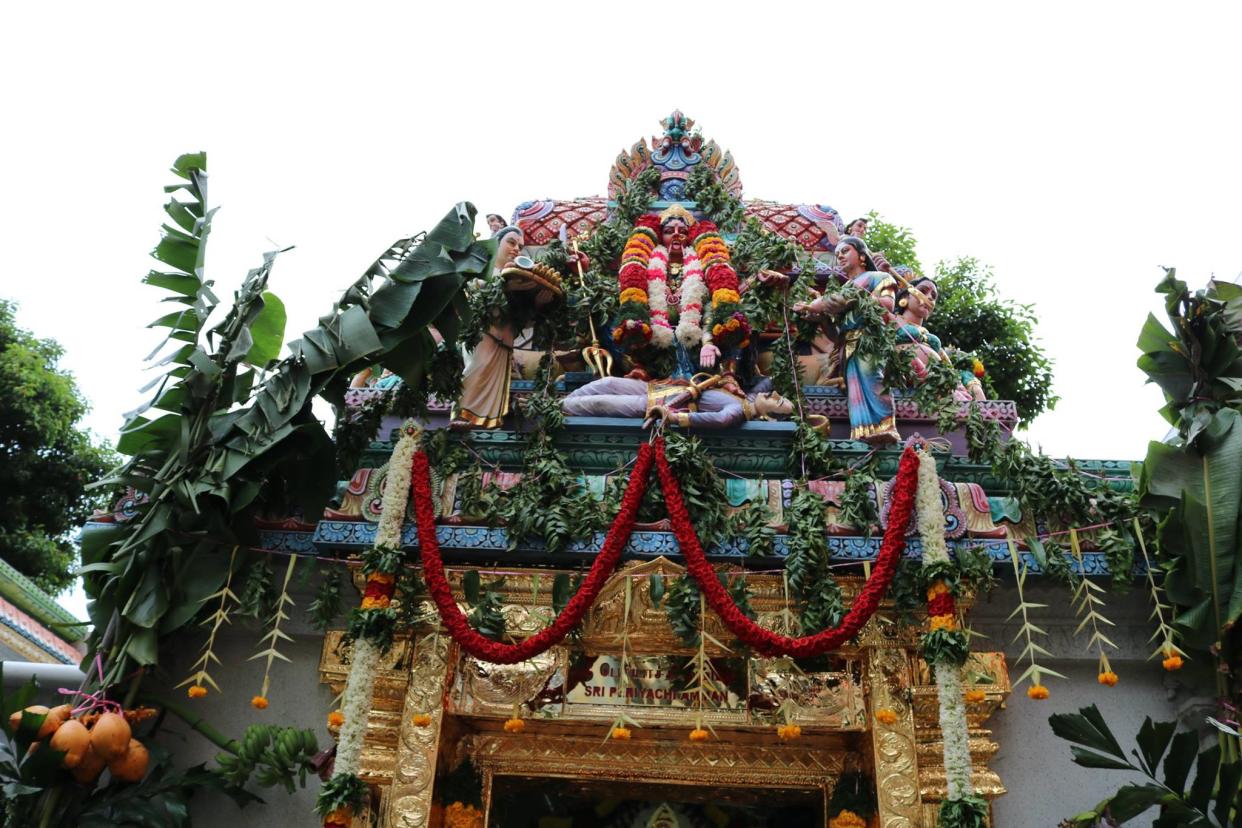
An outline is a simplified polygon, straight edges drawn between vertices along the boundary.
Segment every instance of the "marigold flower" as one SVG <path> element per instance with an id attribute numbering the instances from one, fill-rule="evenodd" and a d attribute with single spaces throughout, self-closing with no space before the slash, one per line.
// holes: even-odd
<path id="1" fill-rule="evenodd" d="M 264 710 L 269 706 L 269 702 L 267 698 L 261 695 L 257 695 L 251 698 L 251 706 L 258 710 Z"/>
<path id="2" fill-rule="evenodd" d="M 483 821 L 483 813 L 472 805 L 468 805 L 460 802 L 453 802 L 445 811 L 445 825 L 449 828 L 481 828 Z"/>
<path id="3" fill-rule="evenodd" d="M 975 377 L 982 378 L 986 373 L 984 365 L 979 359 L 974 359 L 972 362 L 972 372 Z"/>
<path id="4" fill-rule="evenodd" d="M 1048 688 L 1040 684 L 1031 685 L 1027 690 L 1027 696 L 1034 700 L 1044 700 L 1048 698 L 1050 694 Z"/>
<path id="5" fill-rule="evenodd" d="M 383 609 L 388 607 L 392 600 L 386 596 L 369 596 L 363 598 L 361 603 L 360 608 L 364 610 L 371 609 Z"/>
<path id="6" fill-rule="evenodd" d="M 632 302 L 630 301 L 647 304 L 648 298 L 646 291 L 636 288 L 626 288 L 621 293 L 619 299 L 620 303 Z"/>
<path id="7" fill-rule="evenodd" d="M 938 615 L 932 616 L 929 620 L 929 628 L 931 631 L 944 630 L 952 630 L 956 629 L 956 623 L 954 615 Z"/>
<path id="8" fill-rule="evenodd" d="M 943 580 L 938 580 L 927 589 L 927 599 L 930 601 L 941 595 L 944 595 L 950 593 L 948 587 Z"/>
<path id="9" fill-rule="evenodd" d="M 696 728 L 690 731 L 688 739 L 692 742 L 701 742 L 705 741 L 709 738 L 709 734 L 707 730 L 700 728 Z"/>
<path id="10" fill-rule="evenodd" d="M 863 818 L 849 810 L 843 810 L 829 820 L 829 828 L 866 828 L 867 823 Z"/>
<path id="11" fill-rule="evenodd" d="M 1175 653 L 1172 653 L 1162 660 L 1162 666 L 1167 671 L 1173 671 L 1180 670 L 1183 666 L 1184 662 L 1181 656 Z"/>
<path id="12" fill-rule="evenodd" d="M 517 718 L 511 718 L 506 720 L 503 727 L 506 733 L 520 733 L 525 729 L 526 725 L 525 719 Z"/>
<path id="13" fill-rule="evenodd" d="M 610 737 L 615 740 L 626 741 L 630 740 L 633 732 L 628 728 L 622 726 L 618 726 L 611 729 Z"/>
<path id="14" fill-rule="evenodd" d="M 978 703 L 984 701 L 986 698 L 986 693 L 981 690 L 973 689 L 967 691 L 965 694 L 965 701 L 969 703 Z"/>
<path id="15" fill-rule="evenodd" d="M 737 291 L 726 288 L 722 288 L 715 291 L 712 296 L 712 301 L 713 305 L 727 302 L 736 304 L 740 301 L 740 297 Z"/>
<path id="16" fill-rule="evenodd" d="M 196 698 L 200 698 L 208 694 L 207 688 L 200 685 L 189 686 L 187 693 L 188 697 L 192 699 Z"/>
<path id="17" fill-rule="evenodd" d="M 432 723 L 432 719 L 431 715 L 424 713 L 417 713 L 419 714 L 414 714 L 411 720 L 412 724 L 416 727 L 427 727 Z"/>
<path id="18" fill-rule="evenodd" d="M 875 712 L 875 719 L 880 723 L 886 725 L 892 725 L 897 722 L 898 716 L 894 710 L 887 708 L 881 708 Z"/>
<path id="19" fill-rule="evenodd" d="M 342 726 L 345 720 L 343 712 L 339 710 L 334 710 L 329 713 L 327 717 L 327 724 L 329 728 L 338 728 Z"/>
<path id="20" fill-rule="evenodd" d="M 395 583 L 395 575 L 381 572 L 373 572 L 368 577 L 367 582 L 371 583 L 387 585 L 391 585 Z"/>
<path id="21" fill-rule="evenodd" d="M 1097 680 L 1101 685 L 1114 686 L 1118 683 L 1119 679 L 1118 675 L 1114 671 L 1108 670 L 1098 674 Z"/>
<path id="22" fill-rule="evenodd" d="M 787 741 L 800 738 L 801 734 L 801 729 L 799 725 L 793 724 L 788 724 L 777 727 L 777 735 L 781 741 Z"/>
<path id="23" fill-rule="evenodd" d="M 352 821 L 353 814 L 352 809 L 346 807 L 342 807 L 331 812 L 325 817 L 323 822 L 324 828 L 348 828 Z"/>

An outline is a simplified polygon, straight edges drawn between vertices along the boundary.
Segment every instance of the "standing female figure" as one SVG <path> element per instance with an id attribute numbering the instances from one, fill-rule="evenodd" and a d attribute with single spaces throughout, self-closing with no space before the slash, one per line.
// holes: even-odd
<path id="1" fill-rule="evenodd" d="M 794 307 L 795 311 L 809 317 L 832 317 L 844 339 L 845 380 L 848 399 L 852 439 L 864 441 L 874 445 L 889 445 L 899 441 L 891 393 L 886 389 L 882 366 L 860 348 L 864 317 L 859 306 L 860 302 L 877 302 L 883 310 L 886 321 L 896 324 L 892 315 L 897 283 L 891 275 L 879 272 L 865 244 L 856 236 L 844 236 L 834 252 L 847 284 L 864 293 L 864 297 L 852 296 L 846 291 L 820 297 L 809 303 L 800 303 Z"/>
<path id="2" fill-rule="evenodd" d="M 453 428 L 468 429 L 472 427 L 495 428 L 500 426 L 510 407 L 510 383 L 513 373 L 514 328 L 510 321 L 497 321 L 486 329 L 478 345 L 470 355 L 463 374 L 462 391 L 452 424 Z M 501 271 L 519 255 L 524 245 L 524 239 L 521 229 L 509 225 L 494 233 L 493 239 L 497 242 L 496 263 L 490 278 L 499 280 Z"/>

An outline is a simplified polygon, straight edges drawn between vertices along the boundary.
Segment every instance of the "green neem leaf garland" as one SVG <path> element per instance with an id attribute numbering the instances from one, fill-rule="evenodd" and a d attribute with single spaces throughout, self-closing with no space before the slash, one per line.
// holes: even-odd
<path id="1" fill-rule="evenodd" d="M 790 590 L 800 609 L 799 617 L 802 634 L 807 635 L 838 625 L 846 610 L 841 589 L 831 571 L 826 511 L 823 499 L 802 482 L 795 487 L 787 515 L 789 524 L 788 546 L 789 552 L 785 565 Z"/>

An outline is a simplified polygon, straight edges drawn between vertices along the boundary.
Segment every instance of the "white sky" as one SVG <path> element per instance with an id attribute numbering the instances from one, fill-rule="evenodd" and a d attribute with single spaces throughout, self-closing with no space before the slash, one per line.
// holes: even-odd
<path id="1" fill-rule="evenodd" d="M 1050 453 L 1089 458 L 1137 458 L 1165 432 L 1158 393 L 1135 368 L 1135 341 L 1146 313 L 1162 308 L 1151 289 L 1169 264 L 1194 285 L 1242 272 L 1239 128 L 1238 4 L 1056 3 L 678 4 L 347 4 L 8 3 L 0 15 L 0 296 L 18 300 L 20 324 L 65 345 L 65 361 L 94 407 L 86 425 L 111 438 L 146 380 L 139 361 L 158 340 L 142 326 L 161 313 L 162 292 L 139 285 L 158 235 L 168 165 L 181 152 L 208 150 L 211 203 L 220 207 L 209 244 L 208 270 L 224 298 L 273 246 L 298 245 L 279 260 L 270 286 L 288 303 L 291 335 L 306 329 L 391 240 L 433 225 L 458 199 L 507 215 L 523 199 L 601 194 L 615 153 L 659 129 L 658 120 L 679 107 L 736 157 L 748 197 L 831 204 L 848 218 L 873 210 L 916 231 L 923 262 L 968 253 L 994 266 L 1003 295 L 1037 306 L 1043 342 L 1056 361 L 1057 410 L 1037 420 L 1028 436 Z"/>

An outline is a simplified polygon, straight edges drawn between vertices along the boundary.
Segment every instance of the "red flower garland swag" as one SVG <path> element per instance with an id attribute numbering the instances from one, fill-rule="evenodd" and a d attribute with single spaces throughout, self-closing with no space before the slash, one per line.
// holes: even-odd
<path id="1" fill-rule="evenodd" d="M 428 459 L 421 450 L 413 458 L 412 492 L 425 579 L 446 628 L 453 640 L 472 656 L 489 663 L 514 664 L 533 657 L 556 645 L 580 622 L 620 560 L 621 551 L 629 540 L 654 458 L 674 531 L 689 573 L 695 578 L 709 605 L 737 638 L 764 655 L 814 656 L 834 650 L 856 635 L 877 609 L 894 576 L 905 541 L 906 527 L 912 512 L 917 484 L 918 457 L 911 448 L 903 452 L 893 492 L 889 523 L 873 571 L 848 613 L 836 627 L 810 636 L 793 638 L 776 634 L 755 624 L 738 609 L 711 567 L 692 527 L 679 485 L 665 456 L 663 437 L 654 444 L 642 444 L 620 508 L 603 545 L 581 587 L 551 625 L 516 645 L 491 640 L 472 628 L 453 597 L 444 569 L 436 535 Z"/>
<path id="2" fill-rule="evenodd" d="M 622 552 L 630 537 L 652 465 L 653 450 L 651 444 L 642 444 L 617 516 L 614 520 L 602 548 L 581 586 L 552 624 L 518 644 L 507 644 L 487 638 L 472 628 L 453 597 L 445 573 L 437 540 L 428 459 L 423 451 L 416 452 L 413 461 L 412 490 L 425 580 L 445 626 L 452 638 L 469 654 L 483 661 L 502 664 L 515 664 L 538 655 L 558 643 L 579 623 L 618 564 Z"/>
<path id="3" fill-rule="evenodd" d="M 657 443 L 656 461 L 668 511 L 681 552 L 687 563 L 687 568 L 698 584 L 708 603 L 734 635 L 763 655 L 787 655 L 802 658 L 823 654 L 837 648 L 855 636 L 877 609 L 894 576 L 905 542 L 905 530 L 913 508 L 917 482 L 918 458 L 912 449 L 906 449 L 902 456 L 894 489 L 889 523 L 872 573 L 849 611 L 837 626 L 814 635 L 796 638 L 779 635 L 756 625 L 738 609 L 708 562 L 689 519 L 679 485 L 665 456 L 661 438 Z"/>

